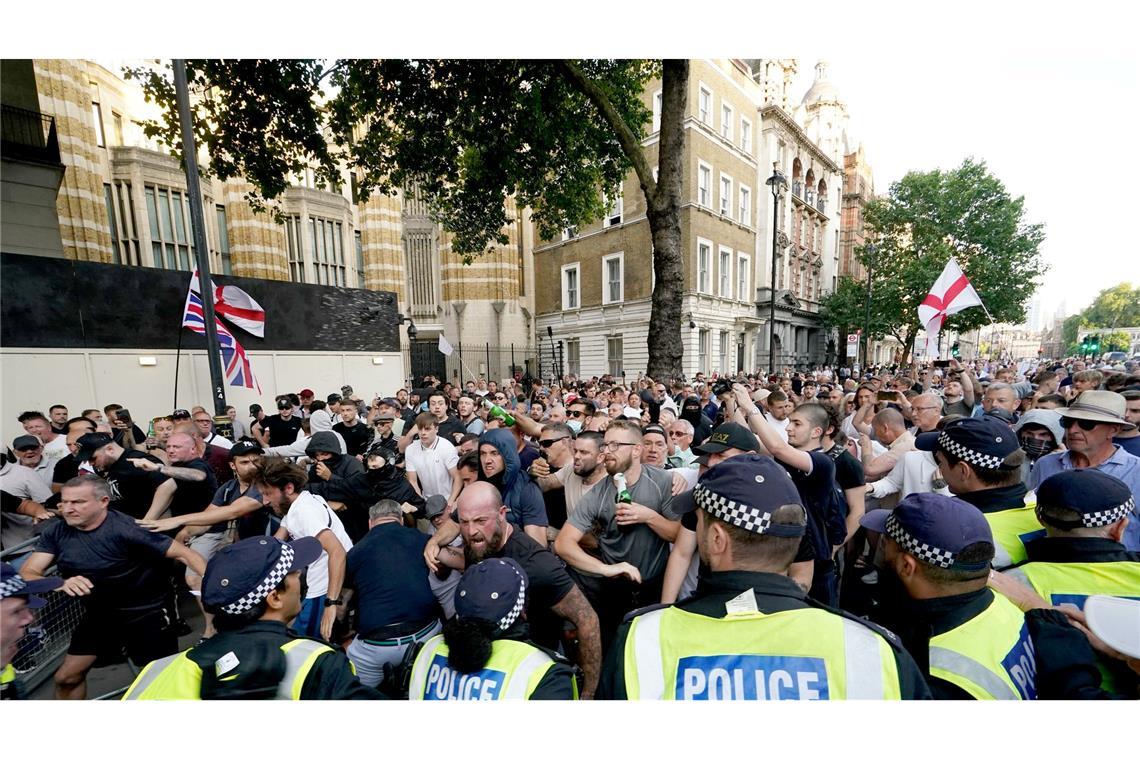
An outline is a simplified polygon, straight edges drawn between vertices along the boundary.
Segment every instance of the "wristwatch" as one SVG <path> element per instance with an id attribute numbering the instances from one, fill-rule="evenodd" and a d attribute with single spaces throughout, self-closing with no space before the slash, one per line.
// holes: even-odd
<path id="1" fill-rule="evenodd" d="M 324 607 L 343 606 L 343 601 L 339 597 L 334 599 L 332 598 L 326 598 L 324 601 Z"/>

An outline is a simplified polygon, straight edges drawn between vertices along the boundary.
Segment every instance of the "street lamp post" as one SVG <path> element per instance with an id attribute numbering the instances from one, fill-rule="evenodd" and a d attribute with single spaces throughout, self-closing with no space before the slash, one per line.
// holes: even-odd
<path id="1" fill-rule="evenodd" d="M 779 206 L 780 198 L 787 186 L 787 182 L 784 176 L 779 170 L 777 162 L 773 162 L 773 174 L 765 183 L 770 186 L 773 199 L 772 261 L 770 292 L 769 345 L 769 376 L 775 375 L 775 318 L 777 261 L 779 256 L 778 247 Z"/>
<path id="2" fill-rule="evenodd" d="M 863 336 L 864 345 L 863 360 L 863 372 L 866 372 L 869 362 L 869 351 L 872 286 L 873 270 L 875 262 L 876 248 L 874 242 L 867 245 L 868 256 L 867 289 L 865 311 L 865 318 Z"/>

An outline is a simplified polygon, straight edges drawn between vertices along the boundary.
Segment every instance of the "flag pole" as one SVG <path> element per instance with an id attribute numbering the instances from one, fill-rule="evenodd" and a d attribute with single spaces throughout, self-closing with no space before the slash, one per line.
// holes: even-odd
<path id="1" fill-rule="evenodd" d="M 197 155 L 190 108 L 185 59 L 173 59 L 173 66 L 175 89 L 181 129 L 183 162 L 186 175 L 193 241 L 196 255 L 207 343 L 207 355 L 211 379 L 215 421 L 227 421 L 224 378 L 222 369 L 214 305 L 214 291 L 209 265 L 209 253 L 206 241 Z"/>
<path id="2" fill-rule="evenodd" d="M 183 338 L 183 332 L 184 328 L 180 325 L 178 333 L 178 340 L 176 352 L 175 377 L 174 380 L 174 404 L 171 411 L 179 409 L 177 400 L 178 396 L 179 373 L 180 361 L 180 356 Z"/>

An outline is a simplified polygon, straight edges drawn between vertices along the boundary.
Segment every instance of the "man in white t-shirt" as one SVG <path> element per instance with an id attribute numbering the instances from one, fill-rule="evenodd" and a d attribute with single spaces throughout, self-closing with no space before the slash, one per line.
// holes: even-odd
<path id="1" fill-rule="evenodd" d="M 429 412 L 423 412 L 416 419 L 415 430 L 420 437 L 409 444 L 405 451 L 406 476 L 411 485 L 421 496 L 444 495 L 449 506 L 453 506 L 463 485 L 458 470 L 458 454 L 453 444 L 438 435 L 438 424 L 435 417 Z"/>
<path id="2" fill-rule="evenodd" d="M 302 537 L 317 537 L 324 550 L 320 558 L 309 565 L 306 575 L 307 591 L 301 612 L 292 623 L 292 629 L 305 636 L 330 639 L 338 608 L 343 610 L 341 592 L 345 576 L 347 550 L 352 549 L 352 543 L 339 518 L 322 498 L 304 490 L 309 478 L 303 467 L 281 459 L 264 459 L 258 470 L 256 485 L 264 504 L 272 509 L 283 521 L 275 536 L 282 540 L 295 540 Z"/>
<path id="3" fill-rule="evenodd" d="M 768 411 L 764 415 L 766 421 L 775 428 L 780 437 L 787 442 L 787 429 L 790 420 L 788 416 L 792 408 L 792 404 L 783 391 L 777 390 L 768 395 L 767 402 Z"/>

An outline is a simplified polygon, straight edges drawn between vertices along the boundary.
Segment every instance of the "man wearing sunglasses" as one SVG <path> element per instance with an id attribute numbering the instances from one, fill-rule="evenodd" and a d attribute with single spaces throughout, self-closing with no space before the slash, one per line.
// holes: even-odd
<path id="1" fill-rule="evenodd" d="M 1135 501 L 1140 497 L 1140 458 L 1128 453 L 1112 439 L 1122 431 L 1133 430 L 1136 426 L 1125 418 L 1126 400 L 1118 392 L 1084 391 L 1069 407 L 1060 410 L 1067 451 L 1053 453 L 1040 458 L 1031 473 L 1029 487 L 1034 489 L 1047 478 L 1061 471 L 1090 468 L 1099 470 L 1120 480 L 1128 486 Z M 1134 506 L 1121 542 L 1130 551 L 1140 551 L 1140 507 Z"/>

